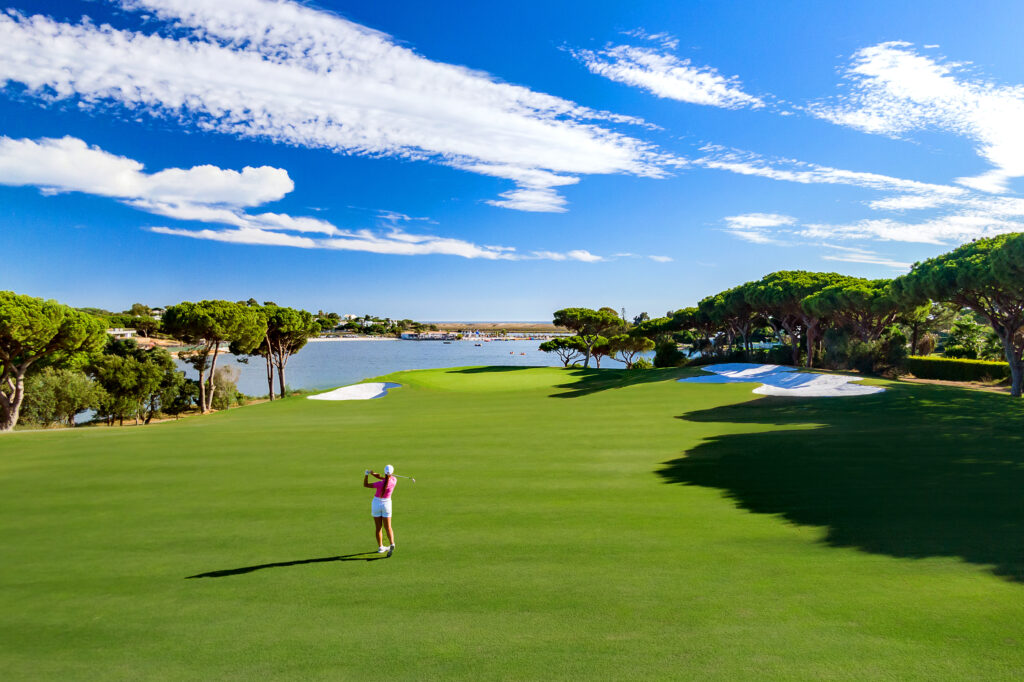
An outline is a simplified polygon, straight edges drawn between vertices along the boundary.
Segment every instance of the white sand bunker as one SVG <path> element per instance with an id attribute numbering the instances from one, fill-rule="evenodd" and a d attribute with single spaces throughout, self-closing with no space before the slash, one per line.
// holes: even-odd
<path id="1" fill-rule="evenodd" d="M 325 393 L 308 396 L 310 400 L 342 401 L 347 400 L 366 400 L 378 398 L 387 395 L 389 389 L 397 388 L 402 385 L 396 383 L 372 382 L 341 387 Z"/>
<path id="2" fill-rule="evenodd" d="M 797 372 L 797 368 L 777 365 L 761 365 L 749 363 L 730 363 L 705 366 L 703 370 L 714 373 L 712 375 L 681 379 L 680 382 L 697 383 L 728 383 L 751 382 L 762 383 L 752 392 L 767 395 L 801 397 L 835 397 L 865 395 L 883 392 L 885 388 L 850 383 L 860 378 L 846 376 L 805 372 Z"/>

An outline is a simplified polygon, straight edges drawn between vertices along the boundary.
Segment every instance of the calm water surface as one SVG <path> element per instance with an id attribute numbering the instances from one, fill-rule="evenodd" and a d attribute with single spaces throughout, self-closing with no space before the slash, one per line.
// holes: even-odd
<path id="1" fill-rule="evenodd" d="M 290 359 L 286 368 L 286 383 L 293 389 L 328 389 L 401 370 L 490 365 L 523 366 L 562 366 L 557 356 L 537 350 L 539 340 L 492 341 L 488 342 L 456 341 L 446 344 L 440 341 L 364 340 L 312 341 Z M 241 370 L 237 389 L 248 395 L 267 395 L 265 362 L 261 357 L 252 358 L 248 364 L 239 364 L 233 356 L 222 354 L 217 359 L 218 367 L 230 363 Z M 604 358 L 602 367 L 623 368 L 624 364 Z M 179 362 L 190 378 L 197 378 L 196 371 Z"/>

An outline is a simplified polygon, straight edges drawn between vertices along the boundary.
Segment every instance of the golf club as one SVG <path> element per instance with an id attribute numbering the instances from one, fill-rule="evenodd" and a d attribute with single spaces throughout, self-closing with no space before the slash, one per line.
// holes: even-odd
<path id="1" fill-rule="evenodd" d="M 390 474 L 393 476 L 399 477 L 406 478 L 410 480 L 414 483 L 416 482 L 416 479 L 408 476 L 404 476 L 396 474 Z M 371 470 L 368 469 L 363 471 L 366 475 L 370 474 Z"/>

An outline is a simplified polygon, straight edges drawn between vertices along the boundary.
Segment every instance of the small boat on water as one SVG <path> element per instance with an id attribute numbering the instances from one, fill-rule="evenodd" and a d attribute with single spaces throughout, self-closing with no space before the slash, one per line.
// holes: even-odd
<path id="1" fill-rule="evenodd" d="M 474 345 L 477 347 L 481 347 L 483 345 L 480 343 L 475 343 Z"/>

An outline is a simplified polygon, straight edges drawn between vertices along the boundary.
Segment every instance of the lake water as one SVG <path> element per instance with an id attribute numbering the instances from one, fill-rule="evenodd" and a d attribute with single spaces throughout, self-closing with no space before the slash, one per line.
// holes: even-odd
<path id="1" fill-rule="evenodd" d="M 448 344 L 437 341 L 370 340 L 347 340 L 343 341 L 312 341 L 290 359 L 286 368 L 286 382 L 290 388 L 317 390 L 337 387 L 401 370 L 490 365 L 519 366 L 563 366 L 557 355 L 538 351 L 540 340 L 484 341 L 453 341 Z M 266 362 L 260 357 L 251 358 L 248 364 L 239 364 L 233 356 L 220 354 L 217 361 L 218 367 L 228 364 L 237 366 L 241 372 L 237 389 L 248 395 L 267 395 Z M 602 360 L 602 367 L 623 368 L 623 363 L 606 358 Z M 179 362 L 179 367 L 185 370 L 188 377 L 195 379 L 199 376 L 192 368 Z"/>

